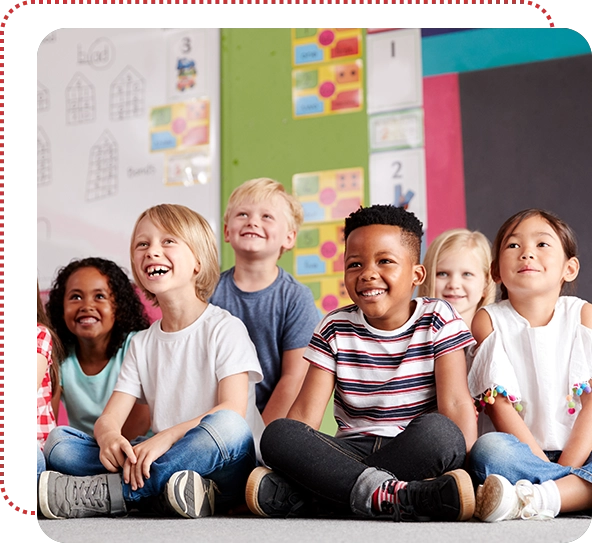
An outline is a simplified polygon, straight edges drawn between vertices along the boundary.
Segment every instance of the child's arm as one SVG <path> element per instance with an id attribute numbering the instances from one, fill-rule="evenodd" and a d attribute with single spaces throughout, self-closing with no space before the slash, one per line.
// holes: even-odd
<path id="1" fill-rule="evenodd" d="M 305 348 L 301 348 L 284 351 L 282 357 L 281 375 L 263 411 L 262 416 L 263 420 L 266 425 L 276 419 L 285 417 L 297 396 L 302 386 L 309 365 L 303 357 Z"/>
<path id="2" fill-rule="evenodd" d="M 106 405 L 101 415 L 94 424 L 94 434 L 100 449 L 100 460 L 107 470 L 113 472 L 117 472 L 126 462 L 126 457 L 129 462 L 136 463 L 136 457 L 129 441 L 123 436 L 121 432 L 123 425 L 134 405 L 136 401 L 135 397 L 129 394 L 122 392 L 114 391 Z"/>
<path id="3" fill-rule="evenodd" d="M 39 353 L 37 353 L 37 390 L 39 390 L 47 369 L 48 365 L 48 361 L 46 357 Z"/>
<path id="4" fill-rule="evenodd" d="M 467 452 L 471 449 L 477 438 L 477 423 L 474 405 L 468 389 L 467 379 L 466 362 L 463 350 L 458 350 L 439 357 L 436 361 L 435 368 L 436 391 L 438 411 L 452 420 L 459 427 L 463 434 L 466 442 Z"/>
<path id="5" fill-rule="evenodd" d="M 136 402 L 122 428 L 121 434 L 129 440 L 134 439 L 139 436 L 144 436 L 150 428 L 150 412 L 148 404 L 141 404 Z"/>
<path id="6" fill-rule="evenodd" d="M 123 474 L 125 483 L 130 483 L 133 490 L 144 487 L 144 478 L 148 479 L 150 475 L 150 467 L 153 462 L 168 451 L 172 445 L 184 436 L 188 431 L 197 426 L 206 415 L 225 409 L 230 409 L 245 417 L 248 403 L 248 371 L 231 375 L 219 381 L 218 386 L 218 404 L 208 411 L 197 417 L 159 432 L 149 439 L 132 447 L 138 462 L 130 461 L 125 463 Z"/>
<path id="7" fill-rule="evenodd" d="M 592 435 L 589 430 L 592 426 L 592 394 L 585 393 L 580 396 L 582 408 L 578 414 L 568 440 L 557 462 L 563 466 L 581 467 L 588 457 L 592 448 Z M 587 303 L 582 307 L 581 318 L 581 323 L 588 328 L 592 328 L 592 304 Z"/>
<path id="8" fill-rule="evenodd" d="M 495 404 L 486 404 L 486 412 L 497 431 L 512 434 L 522 442 L 528 444 L 533 454 L 548 462 L 548 459 L 534 438 L 532 434 L 510 401 L 505 397 L 498 395 L 495 400 Z M 490 317 L 486 310 L 480 309 L 475 315 L 472 322 L 472 333 L 476 341 L 478 347 L 493 331 L 493 326 Z"/>
<path id="9" fill-rule="evenodd" d="M 56 389 L 52 391 L 52 398 L 51 403 L 56 422 L 59 416 L 60 402 L 62 389 L 58 382 Z"/>
<path id="10" fill-rule="evenodd" d="M 287 414 L 287 418 L 298 420 L 307 424 L 313 428 L 318 430 L 322 422 L 323 416 L 328 403 L 335 386 L 335 375 L 316 366 L 310 365 L 301 389 L 294 403 Z"/>

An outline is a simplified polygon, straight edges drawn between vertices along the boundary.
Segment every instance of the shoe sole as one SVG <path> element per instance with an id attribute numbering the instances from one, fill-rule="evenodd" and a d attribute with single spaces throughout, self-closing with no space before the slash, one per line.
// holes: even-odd
<path id="1" fill-rule="evenodd" d="M 456 483 L 458 491 L 460 511 L 456 521 L 464 521 L 472 518 L 475 512 L 476 503 L 472 480 L 469 474 L 465 471 L 461 469 L 457 469 L 445 474 L 453 477 Z"/>
<path id="2" fill-rule="evenodd" d="M 48 485 L 51 472 L 47 471 L 43 471 L 40 476 L 38 491 L 39 502 L 39 506 L 42 513 L 47 519 L 51 519 L 55 520 L 62 519 L 65 517 L 60 517 L 53 514 L 49 506 Z"/>
<path id="3" fill-rule="evenodd" d="M 245 497 L 248 508 L 253 514 L 264 517 L 270 517 L 260 508 L 258 501 L 258 494 L 260 483 L 267 474 L 271 473 L 270 469 L 263 467 L 257 467 L 250 474 L 246 484 Z"/>
<path id="4" fill-rule="evenodd" d="M 477 492 L 477 496 L 475 512 L 475 517 L 485 522 L 496 522 L 503 519 L 498 515 L 493 515 L 499 507 L 504 494 L 504 485 L 501 479 L 495 475 L 490 475 L 483 484 L 478 487 Z"/>
<path id="5" fill-rule="evenodd" d="M 214 509 L 209 496 L 211 489 L 205 490 L 203 480 L 200 475 L 195 472 L 189 471 L 185 471 L 178 475 L 173 482 L 168 481 L 165 490 L 168 502 L 172 509 L 185 518 L 199 518 L 213 515 Z M 201 498 L 201 505 L 198 512 L 196 508 L 196 498 Z"/>

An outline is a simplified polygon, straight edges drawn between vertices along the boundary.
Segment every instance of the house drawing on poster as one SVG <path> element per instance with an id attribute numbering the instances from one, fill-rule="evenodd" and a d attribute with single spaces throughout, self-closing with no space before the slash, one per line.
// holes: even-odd
<path id="1" fill-rule="evenodd" d="M 144 112 L 145 80 L 133 67 L 127 66 L 117 77 L 111 84 L 109 100 L 110 104 L 109 108 L 111 120 L 120 120 L 142 116 Z"/>
<path id="2" fill-rule="evenodd" d="M 91 201 L 107 197 L 113 195 L 117 192 L 118 184 L 118 144 L 110 132 L 106 130 L 90 150 L 89 161 L 88 179 L 86 189 L 86 200 Z"/>
<path id="3" fill-rule="evenodd" d="M 47 135 L 41 127 L 38 127 L 37 132 L 37 186 L 44 185 L 51 183 L 51 149 L 49 140 Z"/>
<path id="4" fill-rule="evenodd" d="M 45 111 L 49 110 L 50 105 L 50 101 L 49 90 L 45 86 L 38 82 L 37 85 L 37 112 Z"/>
<path id="5" fill-rule="evenodd" d="M 85 76 L 77 72 L 66 88 L 66 120 L 67 124 L 76 124 L 90 122 L 94 121 L 96 112 L 95 88 Z"/>

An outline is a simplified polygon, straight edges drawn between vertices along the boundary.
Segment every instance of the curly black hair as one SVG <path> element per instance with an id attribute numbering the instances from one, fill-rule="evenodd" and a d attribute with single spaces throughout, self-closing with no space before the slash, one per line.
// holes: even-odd
<path id="1" fill-rule="evenodd" d="M 66 350 L 69 351 L 77 346 L 77 337 L 69 331 L 64 319 L 64 300 L 67 281 L 72 274 L 79 269 L 90 267 L 95 268 L 107 278 L 108 284 L 114 296 L 115 308 L 115 320 L 106 354 L 108 359 L 115 355 L 127 336 L 132 331 L 138 331 L 148 328 L 150 324 L 143 304 L 128 277 L 121 267 L 114 262 L 106 259 L 95 257 L 91 257 L 82 259 L 74 260 L 59 270 L 50 290 L 46 309 L 52 325 Z"/>
<path id="2" fill-rule="evenodd" d="M 409 249 L 416 263 L 419 263 L 421 251 L 421 242 L 423 234 L 423 223 L 411 212 L 402 207 L 398 207 L 391 205 L 377 204 L 367 207 L 361 207 L 345 218 L 344 236 L 346 241 L 349 235 L 354 230 L 360 227 L 372 225 L 385 225 L 396 226 L 400 228 L 402 232 L 402 240 Z"/>

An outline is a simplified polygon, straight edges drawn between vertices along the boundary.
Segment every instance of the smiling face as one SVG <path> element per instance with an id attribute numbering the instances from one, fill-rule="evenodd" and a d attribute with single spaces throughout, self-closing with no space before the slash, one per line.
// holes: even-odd
<path id="1" fill-rule="evenodd" d="M 108 278 L 93 267 L 83 267 L 72 273 L 66 282 L 64 300 L 64 320 L 68 330 L 80 340 L 97 341 L 109 341 L 115 321 L 115 300 L 108 282 Z"/>
<path id="2" fill-rule="evenodd" d="M 572 281 L 577 277 L 579 270 L 579 263 L 576 257 L 568 259 L 558 235 L 548 222 L 540 216 L 533 216 L 524 220 L 514 228 L 502 243 L 499 254 L 499 277 L 493 277 L 497 282 L 501 281 L 507 289 L 510 299 L 514 296 L 522 294 L 559 296 L 564 281 Z"/>
<path id="3" fill-rule="evenodd" d="M 424 267 L 415 263 L 409 249 L 409 245 L 403 242 L 401 229 L 396 226 L 375 224 L 356 228 L 347 237 L 345 256 L 345 285 L 349 295 L 353 301 L 363 312 L 368 323 L 375 328 L 383 330 L 395 330 L 407 322 L 413 311 L 411 299 L 415 287 L 423 282 L 425 275 Z"/>
<path id="4" fill-rule="evenodd" d="M 261 259 L 272 258 L 277 260 L 282 252 L 291 249 L 294 245 L 296 237 L 296 230 L 290 230 L 286 214 L 288 213 L 287 204 L 280 196 L 258 202 L 247 200 L 236 205 L 229 214 L 227 222 L 224 226 L 224 238 L 226 242 L 230 243 L 235 252 L 237 258 L 256 258 Z"/>
<path id="5" fill-rule="evenodd" d="M 444 253 L 440 257 L 436 266 L 435 281 L 435 297 L 448 301 L 458 312 L 469 326 L 478 306 L 485 293 L 486 278 L 478 257 L 470 247 L 465 248 Z"/>
<path id="6" fill-rule="evenodd" d="M 135 274 L 144 288 L 159 298 L 168 297 L 175 295 L 181 298 L 195 296 L 195 280 L 200 267 L 195 256 L 187 244 L 181 239 L 164 231 L 149 218 L 145 216 L 138 224 L 135 230 L 133 241 L 132 258 Z"/>

